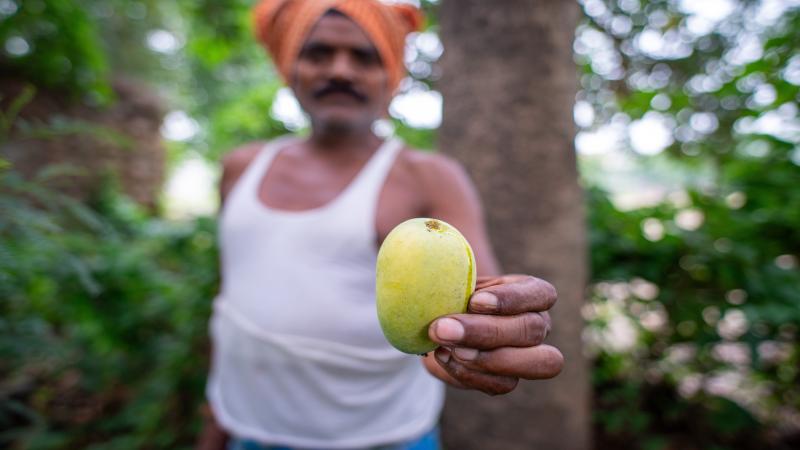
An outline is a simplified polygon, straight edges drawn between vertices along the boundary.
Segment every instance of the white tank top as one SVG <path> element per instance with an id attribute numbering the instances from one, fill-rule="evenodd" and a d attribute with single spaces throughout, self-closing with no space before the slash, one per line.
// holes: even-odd
<path id="1" fill-rule="evenodd" d="M 334 200 L 319 208 L 295 212 L 272 209 L 259 201 L 258 187 L 271 162 L 288 140 L 283 138 L 266 145 L 241 176 L 228 196 L 220 218 L 220 240 L 223 284 L 214 305 L 210 328 L 213 344 L 212 365 L 206 393 L 219 423 L 235 436 L 265 443 L 307 448 L 352 448 L 373 446 L 412 439 L 430 430 L 437 423 L 444 399 L 444 385 L 428 373 L 418 356 L 403 354 L 389 345 L 379 326 L 375 304 L 375 266 L 377 257 L 375 221 L 378 196 L 402 143 L 394 139 L 384 142 L 348 186 Z"/>

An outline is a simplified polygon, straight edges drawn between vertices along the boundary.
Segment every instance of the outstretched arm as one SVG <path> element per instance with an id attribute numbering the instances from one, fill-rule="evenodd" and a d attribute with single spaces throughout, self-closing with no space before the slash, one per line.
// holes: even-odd
<path id="1" fill-rule="evenodd" d="M 433 322 L 429 329 L 430 338 L 441 345 L 435 351 L 424 358 L 425 365 L 433 375 L 454 386 L 479 390 L 491 394 L 507 393 L 515 388 L 519 379 L 542 379 L 554 377 L 561 371 L 564 361 L 559 349 L 542 343 L 552 327 L 548 311 L 556 301 L 557 295 L 552 285 L 543 280 L 527 275 L 499 275 L 500 269 L 489 241 L 479 197 L 469 177 L 459 164 L 441 155 L 430 155 L 426 164 L 420 166 L 419 175 L 428 193 L 428 216 L 444 220 L 459 229 L 473 247 L 479 277 L 475 292 L 471 298 L 468 313 L 442 317 Z"/>

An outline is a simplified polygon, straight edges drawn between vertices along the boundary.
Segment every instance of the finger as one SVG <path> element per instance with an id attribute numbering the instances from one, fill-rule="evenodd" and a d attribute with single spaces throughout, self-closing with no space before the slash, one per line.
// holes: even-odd
<path id="1" fill-rule="evenodd" d="M 479 276 L 476 281 L 476 290 L 480 290 L 490 286 L 498 285 L 504 282 L 504 276 Z"/>
<path id="2" fill-rule="evenodd" d="M 552 329 L 552 324 L 550 315 L 548 311 L 538 313 L 542 316 L 545 324 L 545 330 L 544 335 L 545 339 L 549 334 Z"/>
<path id="3" fill-rule="evenodd" d="M 551 284 L 541 279 L 525 275 L 507 275 L 500 278 L 503 283 L 499 284 L 484 283 L 487 287 L 477 290 L 470 299 L 469 310 L 474 313 L 487 314 L 510 315 L 534 311 L 546 311 L 554 305 L 557 299 L 557 292 Z"/>
<path id="4" fill-rule="evenodd" d="M 513 377 L 493 375 L 474 370 L 469 368 L 453 358 L 449 349 L 440 346 L 435 352 L 435 356 L 438 362 L 450 376 L 457 380 L 460 384 L 466 388 L 475 389 L 491 395 L 495 395 L 504 394 L 512 391 L 518 385 L 518 379 Z"/>
<path id="5" fill-rule="evenodd" d="M 457 347 L 452 352 L 452 357 L 466 367 L 477 371 L 496 375 L 514 377 L 533 380 L 553 378 L 560 373 L 564 365 L 564 358 L 562 354 L 557 348 L 547 345 L 540 345 L 535 347 L 521 348 L 510 348 L 506 347 L 488 351 L 482 351 L 471 348 Z"/>
<path id="6" fill-rule="evenodd" d="M 549 325 L 544 317 L 539 313 L 525 313 L 512 316 L 496 316 L 476 314 L 457 314 L 437 319 L 429 328 L 429 336 L 433 341 L 446 346 L 459 346 L 482 349 L 491 349 L 508 346 L 517 347 L 528 347 L 540 344 L 545 338 Z"/>

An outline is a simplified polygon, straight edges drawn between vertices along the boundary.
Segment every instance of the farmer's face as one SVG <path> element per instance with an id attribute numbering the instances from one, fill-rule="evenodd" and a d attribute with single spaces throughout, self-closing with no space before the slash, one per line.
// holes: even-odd
<path id="1" fill-rule="evenodd" d="M 301 106 L 311 117 L 312 126 L 319 129 L 350 130 L 368 129 L 374 121 L 385 115 L 390 99 L 388 87 L 388 75 L 376 49 L 363 30 L 349 18 L 338 14 L 329 14 L 322 17 L 310 33 L 301 50 L 292 79 L 292 88 Z"/>

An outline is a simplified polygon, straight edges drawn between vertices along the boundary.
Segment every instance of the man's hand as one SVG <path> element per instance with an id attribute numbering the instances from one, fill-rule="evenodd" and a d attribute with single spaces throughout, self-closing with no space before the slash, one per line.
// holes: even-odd
<path id="1" fill-rule="evenodd" d="M 556 301 L 557 295 L 552 285 L 540 279 L 523 275 L 507 275 L 498 277 L 483 277 L 478 279 L 476 290 L 470 300 L 469 313 L 450 315 L 436 319 L 429 328 L 429 337 L 442 346 L 435 350 L 434 357 L 446 374 L 432 367 L 430 361 L 425 361 L 430 370 L 448 382 L 459 387 L 480 390 L 492 395 L 508 393 L 516 387 L 519 379 L 545 379 L 555 377 L 562 369 L 565 360 L 559 350 L 554 347 L 542 344 L 551 327 L 548 311 Z"/>

